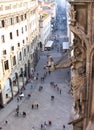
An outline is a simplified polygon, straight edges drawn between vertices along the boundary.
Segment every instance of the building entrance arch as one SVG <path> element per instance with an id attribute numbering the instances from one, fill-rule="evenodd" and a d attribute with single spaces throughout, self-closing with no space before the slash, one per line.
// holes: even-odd
<path id="1" fill-rule="evenodd" d="M 13 91 L 11 78 L 9 78 L 5 81 L 4 87 L 4 91 L 5 97 L 4 102 L 5 104 L 8 103 L 12 98 L 13 100 Z"/>

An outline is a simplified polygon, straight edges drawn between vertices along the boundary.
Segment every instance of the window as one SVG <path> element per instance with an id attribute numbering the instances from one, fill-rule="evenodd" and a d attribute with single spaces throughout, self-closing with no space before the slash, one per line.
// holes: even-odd
<path id="1" fill-rule="evenodd" d="M 1 35 L 1 40 L 3 44 L 5 42 L 5 38 L 4 35 Z"/>
<path id="2" fill-rule="evenodd" d="M 13 25 L 13 20 L 14 19 L 10 18 L 10 24 Z"/>
<path id="3" fill-rule="evenodd" d="M 12 32 L 10 32 L 10 39 L 13 39 Z"/>
<path id="4" fill-rule="evenodd" d="M 21 21 L 23 21 L 23 15 L 21 15 Z"/>
<path id="5" fill-rule="evenodd" d="M 7 59 L 4 63 L 4 67 L 6 71 L 7 70 L 9 69 L 9 64 Z"/>
<path id="6" fill-rule="evenodd" d="M 16 16 L 16 17 L 16 21 L 18 24 L 19 20 L 18 16 Z"/>
<path id="7" fill-rule="evenodd" d="M 16 56 L 14 56 L 13 59 L 13 66 L 16 65 Z"/>
<path id="8" fill-rule="evenodd" d="M 19 60 L 22 60 L 22 55 L 20 51 L 19 56 Z"/>
<path id="9" fill-rule="evenodd" d="M 19 32 L 20 31 L 16 30 L 16 35 L 19 36 Z"/>
<path id="10" fill-rule="evenodd" d="M 18 47 L 20 47 L 20 43 L 18 43 Z"/>
<path id="11" fill-rule="evenodd" d="M 25 24 L 25 31 L 27 31 L 27 26 Z"/>
<path id="12" fill-rule="evenodd" d="M 28 37 L 26 37 L 26 41 L 28 41 Z"/>
<path id="13" fill-rule="evenodd" d="M 0 27 L 5 27 L 5 23 L 4 20 L 1 20 L 0 23 Z"/>
<path id="14" fill-rule="evenodd" d="M 12 46 L 11 49 L 11 51 L 14 51 L 14 46 Z"/>
<path id="15" fill-rule="evenodd" d="M 21 29 L 22 31 L 22 35 L 23 33 L 23 27 Z"/>
<path id="16" fill-rule="evenodd" d="M 26 56 L 26 49 L 24 49 L 24 56 Z"/>
<path id="17" fill-rule="evenodd" d="M 3 55 L 6 55 L 7 54 L 6 50 L 3 50 Z"/>
<path id="18" fill-rule="evenodd" d="M 25 16 L 24 14 L 26 20 L 27 16 L 25 13 Z"/>
<path id="19" fill-rule="evenodd" d="M 25 40 L 22 41 L 24 45 L 25 41 Z"/>

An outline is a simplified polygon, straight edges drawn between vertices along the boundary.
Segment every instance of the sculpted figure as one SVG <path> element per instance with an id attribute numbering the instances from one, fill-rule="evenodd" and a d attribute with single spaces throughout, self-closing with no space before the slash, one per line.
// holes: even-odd
<path id="1" fill-rule="evenodd" d="M 55 63 L 54 62 L 53 58 L 51 57 L 49 57 L 49 59 L 48 66 L 44 66 L 44 69 L 51 70 L 49 71 L 54 71 L 58 69 L 61 69 L 71 67 L 72 70 L 71 75 L 71 87 L 73 91 L 73 95 L 75 104 L 75 107 L 74 107 L 77 112 L 77 113 L 82 114 L 80 113 L 84 113 L 84 108 L 83 101 L 84 95 L 84 91 L 85 81 L 86 83 L 85 78 L 86 62 L 85 50 L 82 46 L 76 45 L 74 45 L 73 48 L 74 56 L 71 57 L 65 61 L 60 60 Z"/>
<path id="2" fill-rule="evenodd" d="M 76 10 L 75 12 L 73 5 L 70 9 L 69 15 L 71 19 L 70 18 L 71 24 L 73 24 L 74 25 L 76 21 Z"/>
<path id="3" fill-rule="evenodd" d="M 69 15 L 71 18 L 71 19 L 75 20 L 76 14 L 76 10 L 75 12 L 74 7 L 71 7 L 70 10 Z"/>
<path id="4" fill-rule="evenodd" d="M 71 57 L 65 61 L 61 60 L 60 60 L 55 63 L 54 64 L 54 60 L 50 55 L 48 59 L 48 61 L 49 59 L 48 64 L 47 66 L 43 66 L 45 67 L 43 68 L 51 71 L 56 71 L 54 70 L 65 68 L 72 67 L 72 70 L 76 69 L 76 71 L 77 69 L 79 74 L 83 72 L 81 71 L 84 71 L 85 67 L 84 69 L 85 65 L 85 54 L 83 48 L 78 46 L 76 47 L 75 45 L 73 49 L 74 49 L 74 56 Z"/>

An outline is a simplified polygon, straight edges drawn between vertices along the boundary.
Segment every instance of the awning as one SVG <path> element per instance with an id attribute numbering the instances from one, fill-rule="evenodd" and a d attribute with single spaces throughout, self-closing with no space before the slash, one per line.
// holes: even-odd
<path id="1" fill-rule="evenodd" d="M 62 47 L 63 45 L 63 49 L 69 49 L 69 42 L 63 42 Z"/>
<path id="2" fill-rule="evenodd" d="M 45 44 L 45 48 L 51 48 L 53 44 L 53 41 L 48 41 L 46 45 Z"/>

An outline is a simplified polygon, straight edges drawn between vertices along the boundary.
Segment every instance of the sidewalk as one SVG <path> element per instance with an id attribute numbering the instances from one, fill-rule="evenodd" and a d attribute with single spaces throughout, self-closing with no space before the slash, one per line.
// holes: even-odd
<path id="1" fill-rule="evenodd" d="M 46 121 L 51 120 L 53 125 L 46 128 L 48 130 L 62 130 L 62 127 L 64 123 L 66 126 L 66 130 L 72 130 L 72 127 L 68 125 L 67 124 L 69 119 L 70 113 L 70 109 L 72 105 L 72 96 L 68 94 L 69 88 L 67 84 L 66 83 L 67 74 L 67 70 L 58 70 L 54 72 L 51 72 L 50 76 L 47 72 L 47 76 L 44 81 L 45 82 L 41 82 L 40 78 L 44 75 L 45 71 L 44 69 L 43 71 L 43 66 L 47 64 L 47 56 L 45 52 L 45 55 L 41 55 L 40 58 L 39 62 L 36 68 L 35 77 L 37 72 L 38 74 L 39 72 L 39 79 L 35 81 L 33 79 L 32 84 L 35 87 L 31 89 L 31 84 L 27 84 L 26 89 L 27 90 L 24 90 L 25 97 L 23 98 L 21 102 L 17 103 L 17 97 L 13 98 L 15 99 L 9 103 L 5 108 L 0 111 L 0 127 L 4 128 L 2 129 L 5 130 L 31 130 L 33 126 L 36 129 L 34 130 L 39 130 L 41 125 L 42 124 Z M 21 114 L 24 110 L 25 111 L 27 115 L 26 118 L 21 117 L 23 116 L 17 117 L 15 117 L 15 109 L 17 106 L 18 103 L 20 106 L 20 110 Z M 50 82 L 53 81 L 62 89 L 61 94 L 54 88 L 50 86 Z M 32 110 L 32 104 L 37 104 L 38 103 L 39 107 L 37 110 L 36 108 Z M 59 58 L 60 54 L 52 51 L 51 53 L 52 55 L 56 53 L 55 57 Z M 42 91 L 38 91 L 38 89 L 41 84 L 43 86 L 43 90 Z M 30 93 L 31 95 L 30 99 L 27 99 L 27 94 Z M 51 101 L 51 98 L 52 94 L 55 98 L 54 101 Z M 6 119 L 8 122 L 8 124 L 5 124 Z"/>

